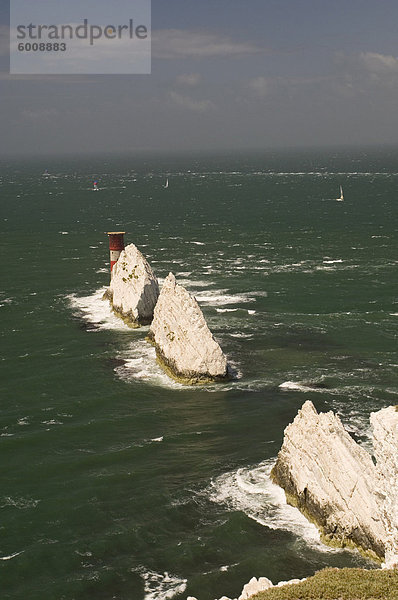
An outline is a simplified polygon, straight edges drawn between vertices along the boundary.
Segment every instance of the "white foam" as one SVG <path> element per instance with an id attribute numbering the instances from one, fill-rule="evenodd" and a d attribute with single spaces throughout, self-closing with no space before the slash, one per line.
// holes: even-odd
<path id="1" fill-rule="evenodd" d="M 15 508 L 24 510 L 25 509 L 35 508 L 39 504 L 40 500 L 36 500 L 32 498 L 16 497 L 6 496 L 1 499 L 1 505 L 0 503 L 1 508 L 8 506 L 14 507 Z"/>
<path id="2" fill-rule="evenodd" d="M 160 574 L 151 570 L 147 570 L 140 568 L 142 569 L 137 569 L 140 573 L 141 576 L 144 581 L 145 600 L 170 600 L 175 596 L 184 592 L 186 588 L 187 580 L 171 575 L 167 572 Z"/>
<path id="3" fill-rule="evenodd" d="M 141 338 L 133 341 L 128 346 L 118 357 L 124 360 L 124 364 L 115 368 L 115 371 L 120 378 L 127 381 L 138 380 L 165 387 L 180 388 L 186 387 L 170 378 L 162 369 L 157 362 L 155 348 L 150 344 Z"/>
<path id="4" fill-rule="evenodd" d="M 262 297 L 266 297 L 268 296 L 268 292 L 266 291 L 255 291 L 250 293 L 251 296 Z"/>
<path id="5" fill-rule="evenodd" d="M 103 287 L 89 296 L 79 297 L 75 294 L 70 294 L 67 298 L 71 306 L 78 311 L 79 315 L 83 317 L 87 322 L 95 325 L 97 329 L 124 330 L 128 330 L 129 328 L 122 319 L 118 318 L 112 311 L 110 304 L 107 300 L 103 300 L 103 295 L 107 288 Z"/>
<path id="6" fill-rule="evenodd" d="M 302 391 L 310 391 L 313 389 L 308 386 L 303 385 L 297 382 L 289 381 L 287 381 L 277 386 L 281 389 L 285 390 Z"/>
<path id="7" fill-rule="evenodd" d="M 1 557 L 0 556 L 0 560 L 5 561 L 6 561 L 10 560 L 19 555 L 23 553 L 23 551 L 20 551 L 7 556 Z"/>
<path id="8" fill-rule="evenodd" d="M 75 554 L 80 555 L 78 556 L 88 557 L 92 556 L 92 552 L 90 551 L 81 552 L 77 550 L 75 550 Z"/>
<path id="9" fill-rule="evenodd" d="M 211 501 L 225 505 L 232 510 L 239 510 L 260 524 L 275 530 L 280 529 L 288 531 L 304 539 L 308 545 L 320 551 L 327 552 L 337 552 L 338 550 L 327 547 L 320 540 L 319 530 L 303 516 L 298 509 L 287 504 L 284 492 L 281 488 L 273 483 L 270 477 L 270 472 L 276 460 L 272 459 L 261 463 L 255 468 L 243 468 L 222 475 L 212 482 L 208 491 Z"/>
<path id="10" fill-rule="evenodd" d="M 253 334 L 243 333 L 231 333 L 230 336 L 236 338 L 238 338 L 249 339 L 253 337 Z"/>
<path id="11" fill-rule="evenodd" d="M 230 569 L 235 567 L 239 565 L 239 562 L 237 562 L 229 565 L 225 565 L 220 567 L 219 570 L 221 572 L 226 572 Z"/>
<path id="12" fill-rule="evenodd" d="M 0 307 L 2 307 L 6 305 L 10 304 L 14 302 L 14 299 L 12 298 L 4 298 L 6 299 L 2 299 L 1 302 Z"/>
<path id="13" fill-rule="evenodd" d="M 291 381 L 287 381 L 277 386 L 283 390 L 293 391 L 308 392 L 321 392 L 333 393 L 334 391 L 329 388 L 321 387 L 314 385 L 313 386 L 306 384 L 298 382 Z"/>
<path id="14" fill-rule="evenodd" d="M 249 303 L 255 301 L 255 298 L 251 297 L 249 293 L 245 294 L 237 294 L 235 295 L 227 293 L 227 290 L 205 290 L 207 291 L 198 292 L 195 296 L 199 303 L 207 304 L 213 306 L 222 306 L 230 304 Z"/>
<path id="15" fill-rule="evenodd" d="M 203 288 L 212 285 L 212 282 L 207 280 L 198 280 L 194 281 L 186 278 L 178 280 L 178 283 L 183 286 L 189 289 L 192 288 Z M 194 292 L 195 297 L 196 296 L 196 292 Z"/>

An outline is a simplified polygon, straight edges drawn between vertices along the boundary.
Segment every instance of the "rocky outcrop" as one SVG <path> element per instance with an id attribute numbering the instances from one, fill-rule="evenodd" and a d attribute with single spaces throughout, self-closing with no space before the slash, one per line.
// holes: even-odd
<path id="1" fill-rule="evenodd" d="M 371 414 L 371 422 L 373 429 L 373 444 L 376 461 L 376 468 L 378 476 L 378 494 L 381 499 L 381 513 L 387 534 L 385 549 L 385 564 L 387 568 L 398 568 L 398 414 L 397 407 L 392 406 Z"/>
<path id="2" fill-rule="evenodd" d="M 373 429 L 373 443 L 376 465 L 368 453 L 357 444 L 345 430 L 339 418 L 331 412 L 318 414 L 312 403 L 307 400 L 294 420 L 286 429 L 283 444 L 272 472 L 273 479 L 285 489 L 287 499 L 319 526 L 327 539 L 340 545 L 353 544 L 379 560 L 385 556 L 384 566 L 390 569 L 398 569 L 398 407 L 392 406 L 371 414 L 370 418 Z M 296 579 L 279 582 L 276 587 L 265 577 L 251 579 L 244 587 L 238 600 L 249 600 L 261 591 L 305 581 Z M 373 588 L 378 589 L 379 583 L 375 583 L 373 574 L 387 573 L 387 586 L 394 586 L 394 571 L 364 570 L 359 580 L 355 574 L 355 588 L 364 579 L 369 583 L 368 573 L 372 574 Z M 358 571 L 358 569 L 326 569 L 325 573 L 334 572 L 329 586 L 334 590 L 338 582 L 342 590 L 347 579 L 346 571 Z M 319 576 L 318 586 L 326 581 L 319 572 L 308 581 L 315 580 Z M 350 579 L 346 591 L 352 592 Z M 231 600 L 224 595 L 220 600 Z M 300 589 L 296 597 L 302 597 Z M 198 600 L 191 596 L 186 600 Z"/>
<path id="3" fill-rule="evenodd" d="M 293 585 L 306 580 L 304 579 L 293 579 L 289 581 L 281 581 L 275 587 L 272 583 L 268 578 L 264 577 L 257 578 L 253 577 L 243 588 L 239 598 L 233 600 L 248 600 L 260 592 L 276 587 L 282 587 L 286 585 Z M 218 600 L 231 600 L 229 597 L 223 596 Z M 186 600 L 197 600 L 195 597 L 189 596 Z"/>
<path id="4" fill-rule="evenodd" d="M 318 414 L 311 402 L 307 401 L 291 424 L 286 427 L 283 444 L 272 472 L 273 479 L 285 490 L 288 502 L 297 506 L 308 517 L 319 526 L 324 535 L 325 541 L 339 545 L 353 544 L 379 559 L 384 557 L 385 550 L 386 530 L 380 508 L 380 483 L 378 473 L 370 455 L 353 440 L 343 427 L 340 419 L 331 412 Z"/>
<path id="5" fill-rule="evenodd" d="M 189 294 L 185 288 L 177 284 L 174 276 L 171 272 L 165 280 L 154 312 L 154 316 L 149 333 L 149 339 L 154 343 L 160 364 L 166 369 L 168 373 L 179 380 L 192 384 L 221 379 L 227 377 L 227 361 L 219 345 L 215 340 L 208 327 L 202 312 L 195 298 Z"/>
<path id="6" fill-rule="evenodd" d="M 248 599 L 261 591 L 264 591 L 273 587 L 272 583 L 268 578 L 264 577 L 257 578 L 253 577 L 243 588 L 238 600 L 248 600 Z"/>
<path id="7" fill-rule="evenodd" d="M 120 316 L 129 324 L 134 327 L 151 323 L 155 306 L 159 295 L 159 288 L 157 280 L 148 262 L 134 244 L 130 244 L 122 251 L 118 260 L 113 268 L 110 286 L 105 293 L 104 297 L 109 299 L 116 314 Z"/>

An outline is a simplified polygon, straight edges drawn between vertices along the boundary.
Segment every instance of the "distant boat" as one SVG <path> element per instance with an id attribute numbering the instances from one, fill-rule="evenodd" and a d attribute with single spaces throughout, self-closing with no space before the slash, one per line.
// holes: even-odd
<path id="1" fill-rule="evenodd" d="M 42 176 L 43 175 L 45 177 L 49 177 L 49 173 L 47 169 L 43 172 Z"/>
<path id="2" fill-rule="evenodd" d="M 95 180 L 93 183 L 93 191 L 99 191 L 98 184 L 97 180 L 96 182 Z"/>
<path id="3" fill-rule="evenodd" d="M 343 201 L 344 199 L 343 190 L 341 184 L 340 186 L 340 197 L 335 200 L 339 201 Z"/>
<path id="4" fill-rule="evenodd" d="M 167 177 L 166 180 L 166 181 L 163 187 L 166 189 L 169 187 L 169 181 Z"/>

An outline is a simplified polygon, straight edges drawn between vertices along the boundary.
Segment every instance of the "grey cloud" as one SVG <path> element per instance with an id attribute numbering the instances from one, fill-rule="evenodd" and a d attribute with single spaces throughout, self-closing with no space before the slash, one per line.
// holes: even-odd
<path id="1" fill-rule="evenodd" d="M 340 75 L 345 78 L 346 82 L 358 91 L 364 91 L 368 92 L 370 88 L 377 86 L 387 87 L 391 88 L 398 84 L 398 58 L 391 55 L 387 55 L 373 52 L 363 52 L 353 55 L 349 55 L 342 53 L 336 53 L 335 57 L 336 65 Z"/>
<path id="2" fill-rule="evenodd" d="M 269 93 L 271 84 L 269 79 L 263 76 L 259 76 L 249 81 L 248 88 L 253 91 L 256 96 L 263 97 Z"/>
<path id="3" fill-rule="evenodd" d="M 59 111 L 54 108 L 45 108 L 41 109 L 36 109 L 38 110 L 30 109 L 23 109 L 21 113 L 21 117 L 29 121 L 41 121 L 50 120 L 59 115 Z"/>
<path id="4" fill-rule="evenodd" d="M 183 86 L 193 87 L 197 86 L 200 82 L 201 78 L 200 74 L 196 73 L 190 73 L 186 74 L 182 74 L 178 76 L 177 77 L 177 83 Z"/>
<path id="5" fill-rule="evenodd" d="M 359 62 L 368 70 L 372 72 L 383 73 L 392 73 L 390 72 L 398 73 L 398 58 L 390 55 L 385 55 L 377 53 L 371 52 L 362 52 L 359 56 Z"/>
<path id="6" fill-rule="evenodd" d="M 207 99 L 195 99 L 191 97 L 184 95 L 174 91 L 169 92 L 169 96 L 174 103 L 183 108 L 196 112 L 206 112 L 215 108 L 215 106 L 213 102 Z"/>
<path id="7" fill-rule="evenodd" d="M 185 30 L 171 29 L 167 30 L 160 30 L 152 32 L 152 57 L 160 59 L 193 58 L 228 57 L 236 57 L 257 54 L 265 51 L 264 48 L 248 42 L 239 42 L 225 36 L 219 34 Z"/>

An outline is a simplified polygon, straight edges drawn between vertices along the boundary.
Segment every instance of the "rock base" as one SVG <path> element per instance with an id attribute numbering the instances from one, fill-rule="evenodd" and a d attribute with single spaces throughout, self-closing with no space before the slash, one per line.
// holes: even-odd
<path id="1" fill-rule="evenodd" d="M 109 301 L 112 311 L 117 317 L 124 321 L 127 326 L 133 329 L 136 329 L 146 325 L 150 325 L 152 319 L 145 318 L 143 319 L 136 319 L 134 314 L 132 311 L 124 312 L 115 307 L 113 303 L 113 295 L 112 291 L 108 288 L 104 293 L 102 297 L 103 301 Z"/>
<path id="2" fill-rule="evenodd" d="M 157 361 L 159 365 L 166 374 L 175 381 L 184 385 L 202 385 L 212 383 L 225 381 L 229 376 L 228 366 L 225 375 L 214 376 L 209 373 L 201 373 L 199 374 L 193 371 L 179 371 L 176 362 L 171 359 L 166 357 L 159 346 L 155 342 L 153 334 L 151 330 L 145 340 L 155 347 Z"/>

